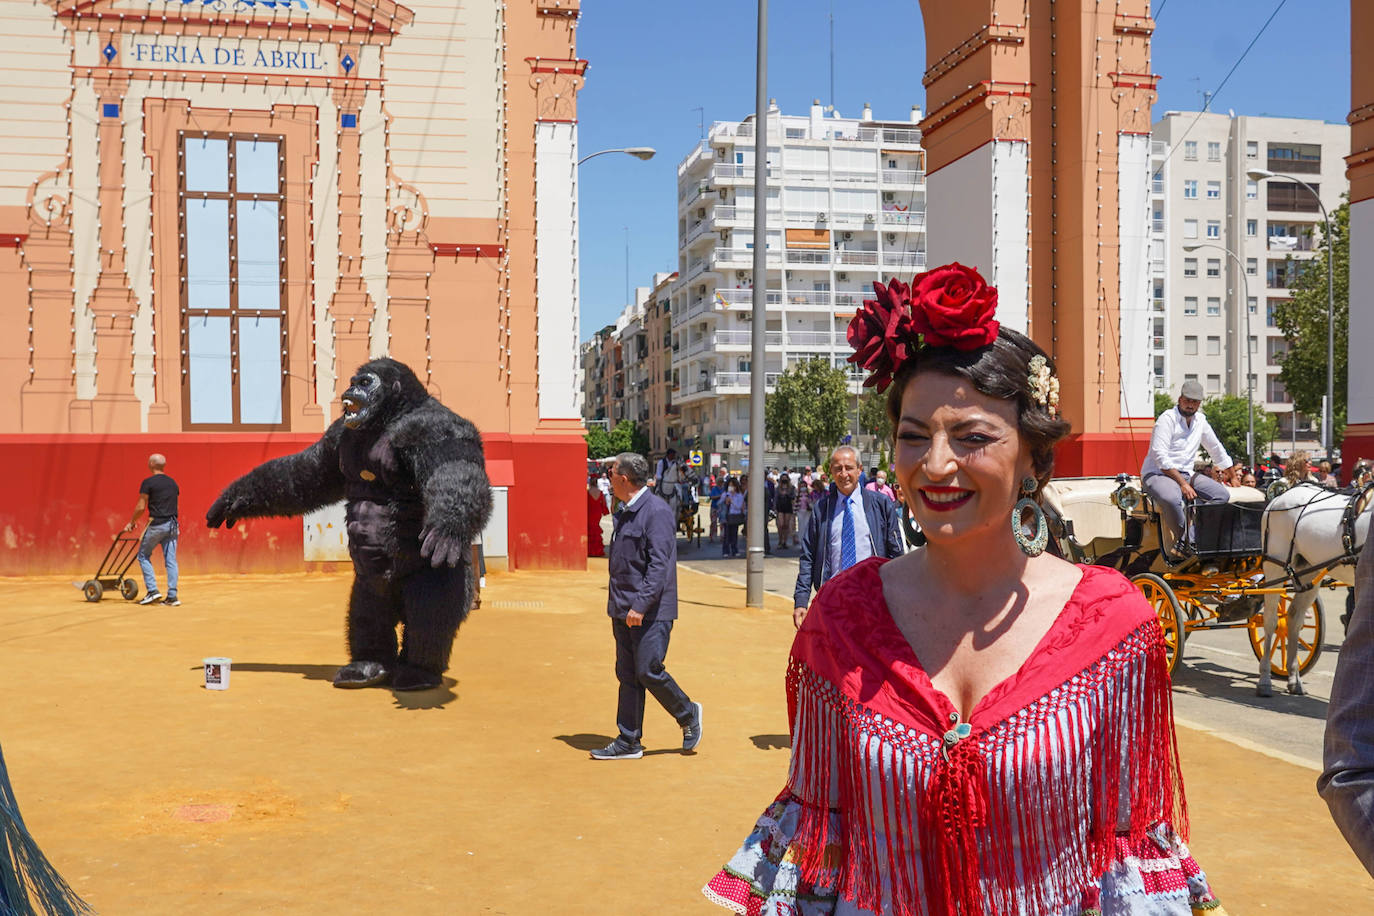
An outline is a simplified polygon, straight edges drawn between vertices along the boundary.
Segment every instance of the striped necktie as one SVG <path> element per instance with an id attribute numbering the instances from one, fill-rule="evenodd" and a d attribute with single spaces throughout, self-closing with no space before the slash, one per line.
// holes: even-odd
<path id="1" fill-rule="evenodd" d="M 856 563 L 856 539 L 852 500 L 845 498 L 845 512 L 842 521 L 840 571 L 847 569 Z"/>

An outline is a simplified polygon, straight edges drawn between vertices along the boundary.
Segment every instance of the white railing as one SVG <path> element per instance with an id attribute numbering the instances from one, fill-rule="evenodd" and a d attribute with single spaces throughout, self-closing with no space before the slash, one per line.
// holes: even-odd
<path id="1" fill-rule="evenodd" d="M 788 290 L 785 295 L 785 302 L 790 305 L 811 305 L 828 306 L 831 301 L 831 293 L 827 290 Z"/>
<path id="2" fill-rule="evenodd" d="M 696 316 L 712 311 L 714 307 L 714 303 L 711 298 L 707 297 L 693 301 L 682 315 L 682 321 L 684 322 Z"/>
<path id="3" fill-rule="evenodd" d="M 918 170 L 888 169 L 880 170 L 882 184 L 914 184 L 923 181 L 925 175 L 924 171 Z"/>
<path id="4" fill-rule="evenodd" d="M 712 261 L 719 266 L 723 265 L 745 267 L 750 267 L 753 263 L 754 253 L 753 249 L 742 249 L 717 247 L 713 251 Z M 768 252 L 770 263 L 777 264 L 776 254 Z"/>
<path id="5" fill-rule="evenodd" d="M 748 390 L 751 384 L 751 372 L 718 372 L 713 376 L 712 381 L 716 390 L 729 389 L 739 389 Z M 774 388 L 782 372 L 765 372 L 765 390 Z"/>
<path id="6" fill-rule="evenodd" d="M 895 225 L 913 228 L 923 228 L 925 224 L 925 212 L 902 212 L 885 210 L 881 214 L 881 221 L 883 225 Z"/>
<path id="7" fill-rule="evenodd" d="M 688 280 L 705 271 L 708 262 L 704 259 L 700 259 L 689 263 L 687 274 Z"/>
<path id="8" fill-rule="evenodd" d="M 704 158 L 709 158 L 713 156 L 712 149 L 708 140 L 702 140 L 698 145 L 682 162 L 679 166 L 677 172 L 679 178 Z"/>
<path id="9" fill-rule="evenodd" d="M 715 292 L 726 305 L 734 306 L 739 305 L 752 305 L 753 288 L 734 288 L 732 289 L 720 289 Z M 765 303 L 770 304 L 779 304 L 782 300 L 782 292 L 778 290 L 766 290 L 765 295 Z"/>
<path id="10" fill-rule="evenodd" d="M 1165 220 L 1161 219 L 1152 219 L 1151 226 L 1153 232 L 1165 232 Z"/>
<path id="11" fill-rule="evenodd" d="M 720 180 L 754 180 L 754 169 L 752 165 L 725 163 L 717 163 L 712 170 L 713 177 Z M 775 167 L 768 167 L 766 177 L 770 179 L 777 178 L 779 170 Z"/>
<path id="12" fill-rule="evenodd" d="M 846 334 L 841 332 L 810 331 L 794 331 L 787 334 L 787 346 L 796 348 L 815 347 L 827 347 L 845 345 L 847 341 Z"/>
<path id="13" fill-rule="evenodd" d="M 719 347 L 752 347 L 752 330 L 723 330 L 715 333 L 715 345 Z M 765 346 L 771 348 L 780 348 L 783 344 L 783 335 L 781 331 L 766 331 L 765 336 Z"/>
<path id="14" fill-rule="evenodd" d="M 1163 259 L 1152 259 L 1150 263 L 1151 272 L 1155 274 L 1163 274 L 1165 269 L 1165 263 Z"/>
<path id="15" fill-rule="evenodd" d="M 859 184 L 876 184 L 878 179 L 876 174 L 872 171 L 860 171 L 838 170 L 831 173 L 832 181 L 836 183 Z"/>
<path id="16" fill-rule="evenodd" d="M 710 228 L 709 220 L 703 219 L 695 221 L 689 229 L 685 239 L 685 243 L 690 245 L 693 241 L 699 237 Z"/>
<path id="17" fill-rule="evenodd" d="M 785 253 L 786 263 L 790 265 L 810 265 L 823 266 L 831 263 L 831 254 L 829 250 L 788 249 Z"/>
<path id="18" fill-rule="evenodd" d="M 834 303 L 837 308 L 851 308 L 856 309 L 860 307 L 864 299 L 873 297 L 871 293 L 844 291 L 838 291 L 833 294 L 834 298 Z"/>
<path id="19" fill-rule="evenodd" d="M 919 268 L 923 269 L 926 265 L 926 252 L 908 252 L 898 253 L 884 252 L 882 262 L 883 268 Z"/>
<path id="20" fill-rule="evenodd" d="M 876 265 L 878 261 L 878 252 L 874 250 L 851 250 L 839 249 L 834 252 L 836 265 Z"/>

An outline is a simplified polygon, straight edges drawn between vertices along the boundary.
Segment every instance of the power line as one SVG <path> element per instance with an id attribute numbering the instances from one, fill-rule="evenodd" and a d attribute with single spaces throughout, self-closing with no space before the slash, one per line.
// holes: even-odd
<path id="1" fill-rule="evenodd" d="M 1204 113 L 1208 111 L 1212 102 L 1244 60 L 1281 10 L 1286 4 L 1288 0 L 1279 0 L 1278 4 L 1220 83 L 1211 93 L 1204 95 L 1205 101 L 1202 109 L 1179 138 L 1175 141 L 1152 177 L 1159 177 L 1163 168 L 1188 135 Z M 1160 12 L 1162 12 L 1164 3 L 1161 4 Z"/>

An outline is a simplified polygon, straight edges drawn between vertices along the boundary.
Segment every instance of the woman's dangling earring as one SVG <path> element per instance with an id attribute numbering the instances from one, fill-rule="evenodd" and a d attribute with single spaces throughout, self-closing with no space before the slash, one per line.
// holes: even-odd
<path id="1" fill-rule="evenodd" d="M 1034 477 L 1026 476 L 1021 483 L 1022 498 L 1015 504 L 1011 520 L 1012 532 L 1018 546 L 1027 556 L 1034 557 L 1040 555 L 1046 548 L 1048 537 L 1048 527 L 1044 513 L 1037 501 L 1030 496 L 1036 491 L 1037 482 Z M 1025 516 L 1027 511 L 1031 512 L 1034 527 L 1034 534 L 1028 533 Z"/>

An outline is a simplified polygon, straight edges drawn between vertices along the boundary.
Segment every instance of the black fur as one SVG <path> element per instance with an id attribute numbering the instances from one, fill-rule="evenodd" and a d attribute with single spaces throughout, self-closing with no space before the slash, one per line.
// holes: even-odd
<path id="1" fill-rule="evenodd" d="M 207 525 L 214 527 L 248 517 L 299 515 L 345 498 L 350 551 L 356 573 L 348 615 L 348 644 L 352 663 L 377 662 L 387 669 L 397 690 L 436 686 L 448 663 L 455 633 L 467 615 L 473 594 L 470 544 L 490 516 L 491 500 L 480 436 L 475 426 L 431 398 L 408 366 L 390 359 L 377 359 L 360 367 L 344 397 L 354 429 L 341 418 L 332 424 L 319 441 L 302 452 L 267 462 L 230 484 L 207 512 Z M 404 626 L 399 652 L 394 628 Z"/>

